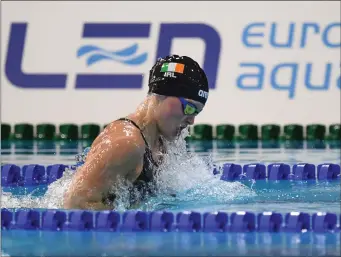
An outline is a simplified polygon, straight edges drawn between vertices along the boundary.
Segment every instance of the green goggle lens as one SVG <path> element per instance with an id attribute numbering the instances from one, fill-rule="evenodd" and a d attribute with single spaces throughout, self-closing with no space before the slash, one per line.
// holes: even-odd
<path id="1" fill-rule="evenodd" d="M 196 109 L 188 104 L 187 104 L 185 108 L 184 107 L 184 111 L 185 115 L 192 115 L 196 113 Z"/>
<path id="2" fill-rule="evenodd" d="M 181 101 L 184 114 L 187 115 L 194 115 L 199 113 L 197 107 L 193 104 L 185 100 L 184 98 L 180 97 L 179 98 L 180 102 Z"/>

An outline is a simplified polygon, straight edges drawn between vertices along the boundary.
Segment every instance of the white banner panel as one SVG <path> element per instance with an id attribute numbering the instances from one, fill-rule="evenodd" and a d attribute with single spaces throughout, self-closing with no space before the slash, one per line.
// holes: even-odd
<path id="1" fill-rule="evenodd" d="M 157 58 L 171 53 L 190 56 L 197 60 L 206 70 L 211 87 L 208 103 L 203 112 L 197 118 L 197 123 L 228 123 L 237 124 L 251 122 L 258 124 L 271 123 L 296 123 L 305 124 L 318 122 L 327 124 L 340 122 L 340 2 L 321 1 L 317 2 L 294 1 L 286 2 L 209 2 L 114 2 L 2 2 L 1 47 L 2 76 L 1 81 L 1 109 L 2 121 L 10 123 L 27 122 L 35 123 L 46 122 L 60 123 L 67 122 L 81 123 L 94 122 L 103 124 L 132 112 L 143 99 L 147 92 L 148 73 Z"/>

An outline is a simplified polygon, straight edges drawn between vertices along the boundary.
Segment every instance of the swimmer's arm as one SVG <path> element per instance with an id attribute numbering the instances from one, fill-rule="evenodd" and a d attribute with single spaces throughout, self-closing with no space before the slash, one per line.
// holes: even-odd
<path id="1" fill-rule="evenodd" d="M 107 195 L 112 187 L 117 181 L 120 178 L 127 178 L 131 181 L 134 181 L 138 175 L 136 171 L 142 160 L 144 152 L 144 144 L 133 137 L 130 138 L 126 136 L 120 139 L 104 140 L 106 139 L 101 140 L 88 155 L 86 162 L 76 173 L 69 190 L 65 196 L 64 207 L 69 208 L 105 210 L 113 209 L 113 206 L 108 206 L 103 203 L 103 196 Z"/>

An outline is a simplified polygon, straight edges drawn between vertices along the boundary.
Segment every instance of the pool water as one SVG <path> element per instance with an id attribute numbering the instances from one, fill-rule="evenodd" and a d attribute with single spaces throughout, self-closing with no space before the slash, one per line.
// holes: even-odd
<path id="1" fill-rule="evenodd" d="M 151 198 L 136 209 L 145 211 L 166 210 L 174 212 L 189 211 L 205 212 L 224 211 L 228 213 L 239 211 L 250 211 L 256 213 L 271 211 L 284 214 L 292 211 L 312 213 L 329 211 L 341 215 L 340 180 L 332 181 L 282 181 L 271 183 L 265 180 L 239 181 L 230 182 L 220 180 L 220 176 L 212 173 L 212 164 L 234 163 L 238 164 L 261 163 L 266 165 L 279 162 L 292 165 L 299 163 L 309 163 L 317 165 L 323 163 L 341 164 L 340 149 L 324 148 L 320 149 L 309 148 L 305 145 L 294 149 L 281 146 L 277 148 L 247 147 L 238 145 L 224 148 L 215 143 L 195 143 L 188 144 L 190 156 L 186 154 L 186 147 L 183 143 L 173 150 L 174 156 L 168 160 L 161 183 L 164 190 L 159 196 Z M 340 255 L 340 235 L 288 234 L 276 234 L 262 235 L 258 233 L 240 234 L 199 233 L 195 235 L 184 233 L 180 235 L 172 233 L 159 235 L 151 233 L 121 234 L 86 232 L 59 233 L 31 231 L 7 231 L 2 234 L 3 253 L 15 256 L 31 255 L 68 256 L 120 256 L 124 255 L 135 256 L 160 256 L 161 251 L 163 256 L 201 256 L 209 254 L 228 256 L 241 255 L 245 256 L 266 255 L 309 255 L 313 252 L 322 255 Z M 47 187 L 29 188 L 23 191 L 3 187 L 2 208 L 28 208 L 55 209 L 62 208 L 61 197 L 72 176 L 71 171 L 68 176 L 63 177 Z M 29 147 L 22 149 L 12 145 L 9 149 L 2 150 L 2 163 L 11 163 L 21 166 L 27 164 L 40 164 L 45 166 L 58 163 L 70 165 L 75 165 L 75 155 L 85 147 L 81 143 L 68 148 L 57 144 L 53 149 L 41 151 L 35 142 Z M 176 192 L 176 198 L 168 196 L 169 191 Z M 127 211 L 123 205 L 117 211 Z M 58 243 L 58 247 L 53 246 Z"/>
<path id="2" fill-rule="evenodd" d="M 3 236 L 4 238 L 2 242 L 4 252 L 12 256 L 340 256 L 340 235 L 334 234 L 330 234 L 314 235 L 310 233 L 301 234 L 287 233 L 279 233 L 275 234 L 267 233 L 236 233 L 232 234 L 222 233 L 162 233 L 164 234 L 150 232 L 146 233 L 123 233 L 89 232 L 65 232 L 61 233 L 28 231 L 6 231 Z"/>
<path id="3" fill-rule="evenodd" d="M 264 181 L 231 182 L 221 181 L 218 176 L 213 176 L 210 167 L 206 167 L 206 163 L 222 165 L 224 163 L 234 163 L 243 165 L 251 163 L 262 163 L 266 165 L 279 162 L 293 165 L 297 163 L 309 163 L 317 165 L 323 163 L 341 164 L 340 149 L 288 149 L 284 148 L 266 149 L 260 148 L 252 149 L 236 147 L 232 149 L 220 148 L 202 143 L 195 143 L 189 144 L 190 151 L 195 152 L 196 157 L 177 159 L 168 167 L 173 171 L 167 171 L 162 181 L 177 191 L 177 198 L 169 197 L 165 194 L 151 199 L 138 209 L 150 211 L 155 210 L 167 210 L 182 211 L 186 210 L 207 211 L 237 211 L 241 210 L 246 211 L 260 212 L 269 210 L 282 212 L 287 210 L 311 212 L 330 210 L 335 213 L 340 213 L 340 184 L 336 182 L 322 182 L 310 183 L 302 181 L 298 182 L 292 182 L 282 181 L 278 184 L 270 185 Z M 75 149 L 57 149 L 57 154 L 42 154 L 36 146 L 32 150 L 34 154 L 19 154 L 28 149 L 11 149 L 12 154 L 2 155 L 2 163 L 11 163 L 21 166 L 27 164 L 41 164 L 45 166 L 58 163 L 72 165 L 76 163 L 75 155 L 83 150 L 80 143 Z M 1 204 L 6 207 L 36 207 L 37 201 L 17 201 L 17 197 L 9 197 L 5 194 Z M 46 192 L 47 186 L 41 188 L 40 192 Z M 38 198 L 42 193 L 35 193 Z M 47 207 L 37 203 L 42 208 Z M 56 208 L 62 207 L 56 204 Z"/>

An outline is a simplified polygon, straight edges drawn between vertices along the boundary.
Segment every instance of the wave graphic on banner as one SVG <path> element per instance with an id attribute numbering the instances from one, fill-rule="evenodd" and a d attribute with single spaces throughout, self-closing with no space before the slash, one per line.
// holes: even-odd
<path id="1" fill-rule="evenodd" d="M 117 51 L 109 51 L 94 45 L 85 45 L 79 48 L 77 52 L 77 57 L 79 58 L 85 55 L 90 54 L 87 59 L 87 66 L 90 66 L 101 61 L 107 60 L 116 61 L 128 65 L 139 65 L 145 62 L 147 58 L 148 53 L 143 53 L 139 55 L 135 55 L 138 49 L 138 43 L 128 47 Z"/>

